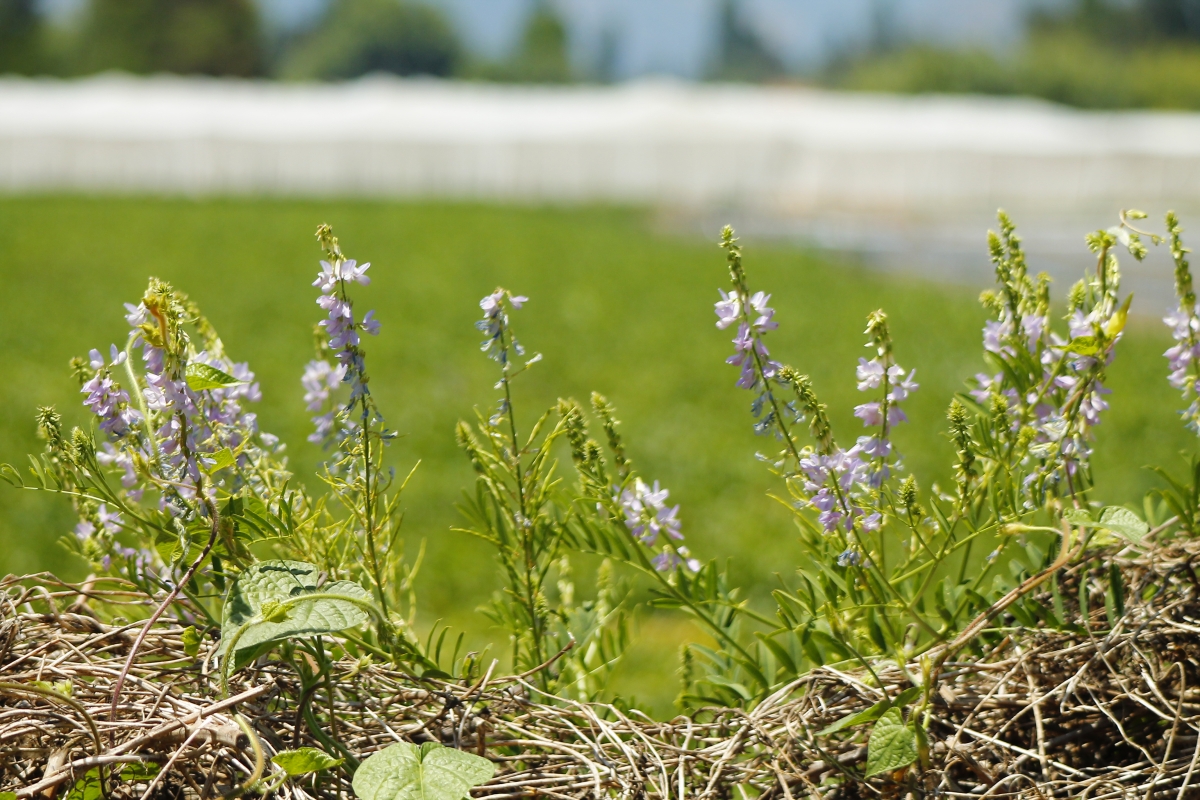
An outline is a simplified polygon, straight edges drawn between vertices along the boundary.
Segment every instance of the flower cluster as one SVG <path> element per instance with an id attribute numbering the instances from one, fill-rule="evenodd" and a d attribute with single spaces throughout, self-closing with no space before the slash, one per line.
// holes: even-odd
<path id="1" fill-rule="evenodd" d="M 800 415 L 792 403 L 779 403 L 772 389 L 772 382 L 778 382 L 783 365 L 772 359 L 763 339 L 766 333 L 779 327 L 774 318 L 774 310 L 767 305 L 771 296 L 760 291 L 752 294 L 748 290 L 741 261 L 741 251 L 730 227 L 723 230 L 721 246 L 726 250 L 732 285 L 732 291 L 719 290 L 721 299 L 713 306 L 717 317 L 716 327 L 722 331 L 736 324 L 738 330 L 732 341 L 735 351 L 725 362 L 740 368 L 740 375 L 735 386 L 757 393 L 751 405 L 756 435 L 763 435 L 776 426 L 782 427 L 786 421 L 780 415 L 794 421 Z M 776 435 L 785 436 L 780 429 Z"/>
<path id="2" fill-rule="evenodd" d="M 231 362 L 224 354 L 223 346 L 199 311 L 162 281 L 154 280 L 139 304 L 126 303 L 126 320 L 131 329 L 127 348 L 123 351 L 112 345 L 108 361 L 95 349 L 78 369 L 91 371 L 91 377 L 84 383 L 85 405 L 100 418 L 100 428 L 110 437 L 95 450 L 99 465 L 118 469 L 125 497 L 131 502 L 142 503 L 147 487 L 157 489 L 159 508 L 174 516 L 208 513 L 208 502 L 196 503 L 201 489 L 211 501 L 218 484 L 232 482 L 231 491 L 248 482 L 241 471 L 262 457 L 264 447 L 277 453 L 279 440 L 258 430 L 257 416 L 245 406 L 261 399 L 261 392 L 247 364 Z M 135 393 L 133 399 L 112 380 L 111 370 L 123 365 Z M 197 327 L 206 347 L 197 353 L 182 326 L 185 320 Z M 142 373 L 138 375 L 127 354 L 140 348 Z M 201 370 L 204 381 L 193 388 L 188 377 L 193 370 Z M 204 472 L 221 473 L 206 480 Z M 228 456 L 217 457 L 218 452 L 228 450 Z"/>
<path id="3" fill-rule="evenodd" d="M 882 399 L 855 406 L 854 415 L 862 420 L 864 427 L 880 427 L 877 435 L 859 437 L 855 448 L 878 465 L 869 478 L 873 486 L 878 487 L 891 472 L 886 460 L 894 453 L 889 437 L 890 430 L 898 424 L 908 420 L 899 405 L 920 387 L 914 382 L 915 370 L 907 372 L 892 359 L 892 345 L 885 315 L 881 310 L 870 315 L 865 333 L 871 338 L 867 347 L 875 347 L 877 355 L 871 359 L 860 358 L 856 371 L 857 389 L 862 392 L 879 391 Z"/>
<path id="4" fill-rule="evenodd" d="M 475 323 L 475 328 L 485 335 L 480 349 L 501 366 L 501 376 L 493 388 L 505 390 L 505 396 L 500 399 L 497 409 L 488 421 L 493 426 L 498 425 L 510 411 L 510 401 L 508 383 L 515 375 L 542 359 L 542 353 L 536 353 L 514 372 L 512 365 L 513 354 L 519 358 L 527 352 L 513 334 L 506 306 L 510 306 L 514 310 L 520 310 L 529 298 L 522 295 L 515 295 L 500 287 L 493 292 L 481 299 L 479 305 L 483 312 L 483 317 Z"/>
<path id="5" fill-rule="evenodd" d="M 111 345 L 111 362 L 106 366 L 104 358 L 98 350 L 93 349 L 90 353 L 90 366 L 96 374 L 82 385 L 81 392 L 87 395 L 82 404 L 99 418 L 99 428 L 111 437 L 121 439 L 142 422 L 142 414 L 130 406 L 129 394 L 113 380 L 110 373 L 111 368 L 122 364 L 126 358 L 126 353 Z"/>
<path id="6" fill-rule="evenodd" d="M 329 406 L 331 395 L 344 381 L 347 367 L 340 363 L 336 368 L 324 359 L 315 359 L 307 363 L 301 379 L 301 384 L 305 391 L 304 398 L 307 410 L 311 412 L 321 411 Z M 339 409 L 332 408 L 310 419 L 316 428 L 307 438 L 311 443 L 320 444 L 330 441 L 335 432 L 335 418 Z"/>
<path id="7" fill-rule="evenodd" d="M 1077 284 L 1070 294 L 1067 339 L 1050 329 L 1048 279 L 1043 273 L 1035 282 L 1027 276 L 1024 257 L 1010 221 L 1001 214 L 1001 234 L 989 234 L 989 244 L 997 273 L 998 291 L 985 293 L 983 299 L 997 317 L 983 327 L 983 346 L 1000 368 L 994 374 L 978 373 L 972 395 L 984 408 L 997 409 L 1007 416 L 1008 435 L 1027 446 L 1029 472 L 1024 479 L 1032 503 L 1045 485 L 1066 482 L 1068 491 L 1076 491 L 1076 477 L 1092 455 L 1092 429 L 1100 423 L 1110 390 L 1102 384 L 1104 369 L 1115 356 L 1114 344 L 1119 340 L 1128 306 L 1118 307 L 1119 272 L 1113 249 L 1123 242 L 1133 254 L 1144 253 L 1136 239 L 1103 230 L 1089 236 L 1089 244 L 1099 257 L 1096 276 Z"/>
<path id="8" fill-rule="evenodd" d="M 362 407 L 362 416 L 365 422 L 374 408 L 368 409 L 368 378 L 361 343 L 360 331 L 377 336 L 381 327 L 373 310 L 367 312 L 360 321 L 356 321 L 348 289 L 353 284 L 370 285 L 370 278 L 366 275 L 371 263 L 358 264 L 354 259 L 345 259 L 330 228 L 324 225 L 318 229 L 317 236 L 329 258 L 320 261 L 321 269 L 312 285 L 319 288 L 320 294 L 316 302 L 327 315 L 318 324 L 326 336 L 325 346 L 332 354 L 337 366 L 324 359 L 316 359 L 307 364 L 301 379 L 307 409 L 311 412 L 326 410 L 312 418 L 314 430 L 307 440 L 326 446 L 339 445 L 359 428 L 348 413 L 359 403 Z M 345 406 L 331 402 L 331 393 L 343 382 L 350 386 L 350 396 Z"/>
<path id="9" fill-rule="evenodd" d="M 98 560 L 105 570 L 111 570 L 115 558 L 128 561 L 137 574 L 143 574 L 157 562 L 150 550 L 127 547 L 116 540 L 116 536 L 124 530 L 124 522 L 120 512 L 110 510 L 106 504 L 100 503 L 90 518 L 81 519 L 74 529 L 75 537 L 86 549 L 97 550 L 103 553 Z"/>
<path id="10" fill-rule="evenodd" d="M 680 506 L 666 506 L 669 490 L 661 488 L 657 480 L 649 487 L 640 477 L 614 497 L 624 514 L 626 527 L 631 531 L 632 535 L 648 547 L 654 547 L 661 532 L 673 540 L 679 541 L 683 539 L 677 514 Z M 699 560 L 692 558 L 686 546 L 674 546 L 665 542 L 660 552 L 653 560 L 654 567 L 660 571 L 669 571 L 684 563 L 693 572 L 700 570 Z"/>
<path id="11" fill-rule="evenodd" d="M 485 335 L 480 349 L 507 369 L 510 361 L 510 348 L 519 358 L 525 354 L 525 350 L 512 334 L 509 325 L 509 319 L 505 308 L 506 302 L 513 310 L 520 310 L 529 297 L 513 294 L 498 287 L 495 291 L 481 299 L 479 304 L 483 312 L 483 318 L 475 323 L 477 329 Z"/>
<path id="12" fill-rule="evenodd" d="M 339 261 L 335 258 L 332 263 L 323 259 L 320 263 L 322 268 L 312 285 L 320 288 L 321 295 L 316 302 L 326 313 L 326 318 L 317 324 L 325 330 L 328 340 L 328 346 L 339 363 L 346 368 L 346 378 L 352 385 L 352 398 L 357 398 L 366 388 L 360 379 L 363 368 L 361 353 L 357 350 L 360 343 L 359 329 L 374 336 L 379 332 L 380 324 L 374 317 L 374 311 L 368 311 L 361 322 L 355 323 L 352 304 L 347 294 L 347 283 L 369 285 L 371 279 L 365 275 L 371 263 L 359 264 L 354 260 Z"/>

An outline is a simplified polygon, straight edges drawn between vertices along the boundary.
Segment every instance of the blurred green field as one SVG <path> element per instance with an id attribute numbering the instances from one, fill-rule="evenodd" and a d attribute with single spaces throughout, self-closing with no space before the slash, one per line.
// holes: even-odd
<path id="1" fill-rule="evenodd" d="M 751 433 L 748 394 L 735 388 L 736 370 L 724 364 L 731 336 L 713 328 L 712 302 L 726 278 L 722 254 L 712 242 L 657 233 L 648 211 L 602 207 L 556 208 L 353 201 L 189 200 L 41 197 L 0 199 L 0 449 L 0 460 L 17 463 L 38 446 L 31 417 L 36 405 L 57 404 L 70 423 L 88 424 L 66 366 L 70 357 L 124 338 L 121 301 L 137 301 L 150 274 L 166 278 L 194 297 L 219 329 L 232 356 L 249 361 L 262 383 L 261 425 L 290 442 L 293 469 L 309 477 L 321 454 L 303 440 L 309 429 L 298 380 L 312 349 L 312 326 L 320 317 L 311 283 L 319 255 L 312 233 L 322 220 L 333 224 L 349 257 L 371 261 L 373 284 L 357 292 L 359 309 L 377 308 L 383 335 L 367 343 L 374 391 L 401 436 L 390 455 L 400 471 L 423 461 L 407 493 L 406 539 L 413 550 L 423 538 L 428 550 L 419 585 L 424 616 L 474 628 L 476 642 L 487 638 L 486 622 L 472 610 L 497 586 L 492 556 L 483 544 L 448 529 L 459 520 L 454 504 L 473 474 L 453 443 L 454 422 L 495 401 L 493 365 L 478 351 L 477 299 L 500 284 L 533 298 L 513 320 L 521 340 L 546 360 L 518 382 L 517 412 L 529 420 L 558 397 L 602 391 L 618 406 L 633 458 L 672 491 L 692 549 L 702 556 L 728 558 L 737 577 L 751 587 L 769 588 L 800 556 L 787 516 L 764 496 L 774 482 L 753 454 L 772 445 Z M 875 272 L 791 248 L 747 241 L 747 263 L 754 286 L 771 292 L 781 326 L 770 338 L 775 356 L 810 373 L 844 440 L 856 435 L 854 375 L 866 313 L 883 306 L 891 317 L 899 363 L 916 368 L 921 390 L 905 405 L 911 420 L 894 438 L 921 480 L 948 479 L 952 452 L 943 430 L 949 397 L 980 367 L 978 288 L 947 287 Z M 1132 324 L 1110 376 L 1112 410 L 1101 425 L 1095 467 L 1107 502 L 1137 502 L 1154 481 L 1144 464 L 1182 465 L 1177 453 L 1195 445 L 1176 420 L 1177 398 L 1165 382 L 1166 329 L 1147 318 Z M 54 543 L 71 525 L 65 502 L 0 485 L 0 573 L 51 569 L 71 578 L 82 572 Z M 621 679 L 660 700 L 674 692 L 670 651 L 690 631 L 663 618 L 646 622 L 651 644 L 640 646 Z"/>

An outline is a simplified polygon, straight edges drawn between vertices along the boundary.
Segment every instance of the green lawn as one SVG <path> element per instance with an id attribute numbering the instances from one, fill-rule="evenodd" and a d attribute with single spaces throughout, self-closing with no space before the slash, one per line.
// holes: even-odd
<path id="1" fill-rule="evenodd" d="M 409 547 L 425 539 L 428 551 L 420 585 L 426 618 L 443 617 L 487 635 L 474 607 L 496 587 L 491 555 L 483 545 L 449 529 L 458 520 L 454 502 L 473 475 L 453 443 L 453 423 L 495 400 L 493 365 L 478 351 L 477 299 L 500 284 L 533 298 L 513 320 L 521 340 L 546 360 L 518 382 L 517 412 L 528 420 L 560 396 L 602 391 L 618 406 L 634 459 L 672 491 L 693 551 L 730 559 L 736 576 L 762 590 L 800 558 L 786 515 L 764 496 L 774 483 L 753 453 L 771 445 L 751 433 L 748 394 L 733 387 L 737 370 L 724 364 L 731 336 L 713 327 L 712 303 L 726 279 L 722 255 L 713 242 L 656 235 L 643 211 L 592 207 L 569 209 L 345 201 L 222 200 L 216 201 L 44 197 L 0 199 L 0 370 L 0 460 L 18 462 L 37 446 L 31 416 L 36 405 L 56 403 L 71 423 L 88 424 L 65 364 L 70 357 L 124 338 L 121 301 L 137 301 L 150 274 L 166 278 L 195 297 L 219 329 L 232 356 L 249 361 L 262 382 L 261 424 L 290 442 L 294 469 L 310 476 L 320 454 L 303 440 L 309 428 L 298 380 L 311 349 L 318 250 L 312 234 L 322 220 L 333 224 L 349 257 L 372 261 L 373 284 L 357 292 L 360 309 L 377 308 L 384 333 L 368 344 L 374 389 L 393 427 L 403 434 L 391 451 L 399 471 L 423 461 L 407 494 Z M 793 249 L 749 241 L 746 256 L 753 286 L 772 292 L 781 328 L 770 336 L 774 355 L 811 374 L 845 441 L 856 435 L 854 373 L 867 312 L 882 306 L 891 316 L 900 364 L 916 368 L 921 390 L 905 405 L 912 422 L 896 433 L 899 446 L 922 481 L 948 478 L 952 453 L 943 431 L 948 400 L 980 366 L 978 291 L 879 274 Z M 1154 483 L 1144 463 L 1179 464 L 1177 452 L 1195 447 L 1173 413 L 1179 402 L 1164 380 L 1166 331 L 1149 320 L 1132 324 L 1110 376 L 1112 410 L 1101 426 L 1095 465 L 1108 502 L 1136 502 Z M 54 544 L 71 524 L 65 502 L 0 486 L 0 572 L 51 569 L 75 578 L 81 571 Z M 672 661 L 647 657 L 687 632 L 666 632 L 653 621 L 658 650 L 642 651 L 639 662 L 657 673 L 639 684 L 656 697 L 669 696 Z"/>

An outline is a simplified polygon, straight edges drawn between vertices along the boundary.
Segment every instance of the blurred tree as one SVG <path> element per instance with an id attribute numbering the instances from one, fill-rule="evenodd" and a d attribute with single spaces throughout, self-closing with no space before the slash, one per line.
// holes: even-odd
<path id="1" fill-rule="evenodd" d="M 526 82 L 548 83 L 569 82 L 572 75 L 568 54 L 567 31 L 562 21 L 552 8 L 544 2 L 539 2 L 528 20 L 519 49 L 507 68 L 509 79 Z"/>
<path id="2" fill-rule="evenodd" d="M 260 74 L 262 66 L 262 39 L 257 9 L 251 0 L 92 0 L 83 24 L 77 49 L 77 70 L 83 72 L 117 69 L 138 73 L 164 72 L 246 76 Z"/>
<path id="3" fill-rule="evenodd" d="M 0 0 L 0 73 L 33 74 L 40 71 L 42 58 L 41 45 L 41 21 L 35 7 L 35 0 Z"/>
<path id="4" fill-rule="evenodd" d="M 399 75 L 423 75 L 446 76 L 455 73 L 461 58 L 461 48 L 452 28 L 437 10 L 425 5 L 397 0 L 335 0 L 320 25 L 286 49 L 280 71 L 285 77 L 301 79 L 345 79 L 376 71 L 390 72 Z"/>
<path id="5" fill-rule="evenodd" d="M 778 57 L 765 46 L 756 32 L 749 28 L 739 16 L 733 0 L 725 0 L 721 12 L 717 60 L 711 77 L 718 80 L 752 82 L 759 82 L 782 76 L 785 72 L 784 66 Z"/>

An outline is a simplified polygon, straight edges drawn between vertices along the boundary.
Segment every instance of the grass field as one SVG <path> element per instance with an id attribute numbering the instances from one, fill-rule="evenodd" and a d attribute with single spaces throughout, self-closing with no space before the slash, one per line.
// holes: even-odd
<path id="1" fill-rule="evenodd" d="M 753 453 L 769 444 L 751 434 L 748 394 L 733 387 L 737 370 L 724 364 L 730 336 L 713 328 L 712 304 L 726 277 L 721 253 L 713 242 L 656 235 L 645 211 L 607 208 L 556 209 L 372 202 L 216 201 L 44 197 L 0 199 L 0 461 L 18 462 L 38 446 L 31 417 L 36 405 L 56 403 L 71 423 L 88 424 L 65 364 L 70 357 L 124 338 L 121 301 L 137 301 L 150 274 L 166 278 L 193 296 L 217 326 L 234 358 L 248 360 L 262 383 L 261 425 L 290 442 L 293 468 L 309 477 L 321 454 L 303 441 L 309 427 L 297 379 L 311 352 L 318 250 L 311 233 L 322 220 L 333 224 L 349 257 L 372 261 L 373 284 L 357 293 L 359 308 L 375 308 L 385 327 L 368 345 L 374 390 L 400 439 L 391 451 L 399 471 L 422 462 L 406 497 L 409 548 L 424 538 L 428 551 L 420 583 L 424 613 L 486 632 L 472 609 L 496 588 L 493 562 L 484 545 L 448 529 L 458 521 L 454 503 L 473 475 L 452 441 L 454 422 L 493 402 L 494 365 L 478 352 L 477 299 L 500 284 L 533 298 L 513 320 L 522 341 L 546 360 L 518 383 L 517 410 L 527 421 L 560 396 L 605 392 L 620 410 L 633 458 L 672 491 L 693 551 L 729 559 L 738 578 L 762 589 L 800 557 L 788 520 L 764 495 L 774 484 Z M 945 287 L 873 272 L 792 249 L 746 242 L 752 285 L 771 292 L 781 328 L 771 335 L 773 354 L 811 374 L 844 439 L 856 435 L 854 375 L 866 313 L 883 306 L 891 317 L 900 364 L 916 368 L 921 390 L 905 405 L 912 421 L 895 435 L 910 468 L 923 478 L 947 479 L 952 453 L 943 431 L 949 397 L 980 367 L 978 288 Z M 1177 398 L 1164 381 L 1166 330 L 1146 318 L 1131 326 L 1110 375 L 1112 409 L 1100 429 L 1096 463 L 1101 496 L 1110 502 L 1136 502 L 1155 481 L 1143 464 L 1182 465 L 1177 454 L 1195 445 L 1176 420 Z M 54 543 L 70 526 L 65 502 L 0 486 L 0 573 L 49 569 L 74 578 L 81 572 Z M 673 637 L 689 635 L 662 619 L 646 622 L 657 645 L 637 651 L 628 671 L 653 672 L 630 680 L 652 696 L 669 698 L 672 666 L 661 659 Z"/>

